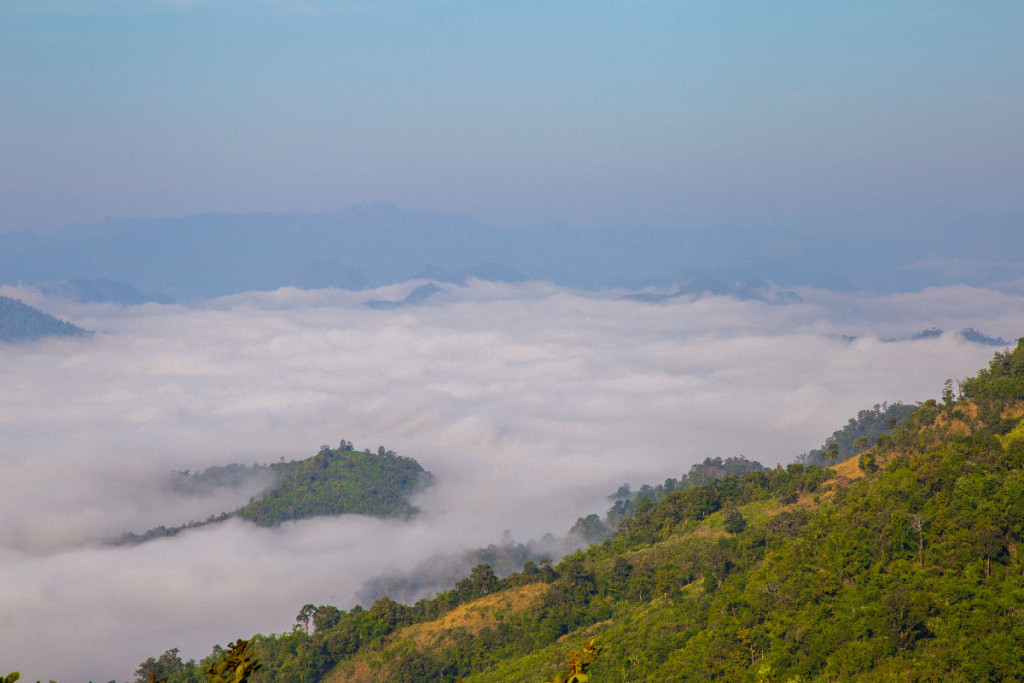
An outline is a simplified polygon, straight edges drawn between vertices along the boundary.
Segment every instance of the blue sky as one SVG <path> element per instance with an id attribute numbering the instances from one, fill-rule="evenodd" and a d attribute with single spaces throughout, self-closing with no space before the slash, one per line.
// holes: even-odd
<path id="1" fill-rule="evenodd" d="M 471 214 L 494 223 L 642 224 L 686 227 L 789 224 L 851 226 L 871 220 L 917 222 L 1024 212 L 1024 4 L 1017 2 L 616 2 L 307 1 L 6 0 L 0 12 L 0 231 L 50 227 L 114 216 L 177 216 L 209 211 L 327 211 L 363 201 L 390 201 L 404 207 Z"/>

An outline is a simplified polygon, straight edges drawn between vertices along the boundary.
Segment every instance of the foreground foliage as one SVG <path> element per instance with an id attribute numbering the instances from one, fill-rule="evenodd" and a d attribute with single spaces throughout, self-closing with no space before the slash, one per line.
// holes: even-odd
<path id="1" fill-rule="evenodd" d="M 249 678 L 263 667 L 249 649 L 249 641 L 240 639 L 230 645 L 226 654 L 206 667 L 205 672 L 209 679 L 210 683 L 247 683 Z"/>

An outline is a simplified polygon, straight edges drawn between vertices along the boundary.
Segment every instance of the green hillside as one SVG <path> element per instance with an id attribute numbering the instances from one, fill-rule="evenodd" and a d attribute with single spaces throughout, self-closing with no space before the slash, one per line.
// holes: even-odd
<path id="1" fill-rule="evenodd" d="M 916 410 L 916 406 L 911 406 L 899 402 L 892 404 L 876 404 L 873 408 L 859 411 L 857 416 L 848 420 L 847 424 L 827 438 L 822 447 L 798 456 L 797 461 L 810 465 L 820 465 L 836 464 L 857 455 L 876 443 L 878 437 L 889 433 L 912 413 Z"/>
<path id="2" fill-rule="evenodd" d="M 521 571 L 499 580 L 486 564 L 436 598 L 405 606 L 382 597 L 367 609 L 340 610 L 328 605 L 303 607 L 293 633 L 253 637 L 254 650 L 264 665 L 252 681 L 546 681 L 569 671 L 571 654 L 593 639 L 600 652 L 581 681 L 987 681 L 1024 679 L 1024 552 L 1024 339 L 1013 352 L 998 353 L 988 368 L 960 383 L 960 397 L 948 386 L 941 401 L 928 400 L 900 425 L 859 456 L 827 470 L 799 463 L 768 471 L 757 469 L 664 494 L 658 501 L 642 498 L 611 539 L 565 558 L 556 565 L 526 563 Z M 191 681 L 200 666 L 164 654 L 171 681 Z"/>
<path id="3" fill-rule="evenodd" d="M 246 519 L 260 526 L 274 526 L 287 521 L 327 515 L 360 514 L 381 517 L 409 517 L 419 511 L 407 501 L 410 495 L 429 482 L 430 476 L 417 461 L 380 447 L 377 452 L 354 450 L 351 443 L 343 441 L 337 450 L 324 445 L 316 455 L 303 460 L 251 466 L 233 465 L 211 468 L 198 474 L 180 473 L 170 487 L 180 493 L 207 491 L 219 485 L 236 485 L 248 477 L 262 475 L 270 477 L 275 482 L 265 493 L 233 511 L 174 527 L 160 526 L 140 534 L 125 532 L 114 544 L 134 544 L 161 537 L 176 535 L 181 531 L 223 521 L 232 517 Z"/>

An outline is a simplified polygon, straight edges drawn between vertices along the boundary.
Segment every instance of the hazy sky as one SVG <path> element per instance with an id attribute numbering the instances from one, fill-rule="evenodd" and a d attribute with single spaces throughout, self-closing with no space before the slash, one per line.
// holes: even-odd
<path id="1" fill-rule="evenodd" d="M 331 210 L 362 201 L 387 200 L 404 207 L 466 213 L 507 225 L 533 220 L 558 220 L 584 225 L 630 222 L 689 226 L 713 223 L 847 225 L 876 215 L 912 222 L 1024 211 L 1024 5 L 1016 0 L 977 2 L 547 2 L 252 0 L 4 0 L 0 10 L 0 230 L 46 228 L 118 215 L 174 216 L 207 211 Z"/>
<path id="2" fill-rule="evenodd" d="M 380 312 L 362 305 L 366 298 L 401 298 L 412 284 L 365 292 L 283 290 L 242 294 L 191 308 L 175 305 L 73 305 L 10 286 L 0 289 L 98 332 L 95 337 L 0 346 L 0 466 L 5 491 L 0 508 L 0 662 L 20 669 L 26 680 L 127 680 L 138 663 L 173 646 L 196 658 L 237 637 L 289 630 L 303 603 L 349 606 L 365 581 L 383 572 L 408 570 L 438 551 L 453 552 L 497 542 L 507 529 L 519 542 L 567 530 L 578 516 L 607 509 L 606 495 L 626 481 L 636 486 L 679 476 L 704 457 L 744 455 L 772 466 L 817 446 L 859 410 L 885 400 L 913 402 L 940 395 L 943 380 L 973 374 L 991 358 L 993 350 L 949 334 L 938 339 L 884 343 L 879 337 L 902 337 L 933 325 L 954 332 L 969 325 L 1009 339 L 1020 332 L 1024 298 L 962 286 L 875 297 L 800 289 L 804 302 L 782 306 L 718 296 L 653 305 L 533 283 L 512 285 L 475 282 L 463 289 L 449 285 L 426 306 Z M 182 500 L 158 489 L 168 471 L 306 457 L 343 438 L 373 450 L 381 444 L 418 459 L 437 478 L 434 489 L 417 501 L 424 513 L 410 525 L 348 516 L 305 521 L 267 530 L 236 522 L 130 548 L 106 548 L 97 542 L 121 532 L 201 518 L 249 499 Z"/>

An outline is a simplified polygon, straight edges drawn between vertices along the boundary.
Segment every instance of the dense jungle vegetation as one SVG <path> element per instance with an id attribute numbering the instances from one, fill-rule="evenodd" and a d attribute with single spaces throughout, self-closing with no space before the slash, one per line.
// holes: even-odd
<path id="1" fill-rule="evenodd" d="M 501 579 L 484 563 L 450 590 L 409 606 L 382 597 L 366 609 L 341 610 L 329 605 L 301 607 L 291 633 L 253 636 L 253 649 L 263 665 L 252 681 L 543 681 L 563 670 L 572 650 L 581 651 L 593 639 L 601 650 L 586 674 L 590 681 L 737 681 L 794 683 L 803 681 L 987 681 L 1024 679 L 1024 551 L 1024 338 L 1013 351 L 997 353 L 988 368 L 954 386 L 948 381 L 939 400 L 926 400 L 898 426 L 854 457 L 829 469 L 798 463 L 769 470 L 760 467 L 654 496 L 638 497 L 611 537 L 554 563 L 525 563 L 521 570 Z M 174 682 L 199 681 L 203 663 L 184 662 L 171 650 L 139 667 L 139 681 L 152 673 Z"/>
<path id="2" fill-rule="evenodd" d="M 236 517 L 248 520 L 260 526 L 274 526 L 286 521 L 326 515 L 361 514 L 382 517 L 410 517 L 418 510 L 407 501 L 409 496 L 430 481 L 430 476 L 415 459 L 399 455 L 380 446 L 377 452 L 355 450 L 350 442 L 343 440 L 337 450 L 324 445 L 316 455 L 303 460 L 251 466 L 235 465 L 210 468 L 200 473 L 181 472 L 171 481 L 170 488 L 184 494 L 208 491 L 217 486 L 236 486 L 248 477 L 266 475 L 274 482 L 266 492 L 233 511 L 174 527 L 160 526 L 141 534 L 126 532 L 113 543 L 132 544 L 179 533 L 184 530 Z"/>

